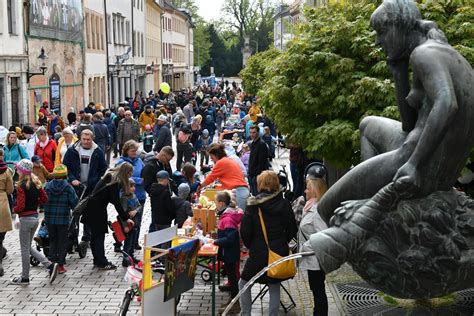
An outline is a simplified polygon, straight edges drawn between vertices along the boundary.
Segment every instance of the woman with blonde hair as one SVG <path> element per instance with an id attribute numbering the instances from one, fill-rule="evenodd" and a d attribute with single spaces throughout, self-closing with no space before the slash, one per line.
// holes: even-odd
<path id="1" fill-rule="evenodd" d="M 91 249 L 93 256 L 93 264 L 101 270 L 113 270 L 117 268 L 115 265 L 108 261 L 105 255 L 104 245 L 105 235 L 108 231 L 108 220 L 107 207 L 109 203 L 114 205 L 120 219 L 128 224 L 133 225 L 133 221 L 129 219 L 128 213 L 123 209 L 120 198 L 120 190 L 125 195 L 130 195 L 130 183 L 129 179 L 133 174 L 133 167 L 129 162 L 125 162 L 106 173 L 99 181 L 95 187 L 85 210 L 82 215 L 82 222 L 90 225 L 91 231 Z"/>
<path id="2" fill-rule="evenodd" d="M 42 253 L 31 247 L 32 240 L 39 224 L 38 213 L 38 206 L 47 202 L 47 195 L 42 186 L 41 181 L 32 173 L 33 167 L 33 163 L 29 160 L 23 159 L 17 164 L 16 168 L 19 178 L 17 185 L 17 196 L 15 205 L 13 211 L 19 216 L 20 222 L 19 238 L 20 242 L 22 262 L 22 273 L 20 277 L 16 277 L 11 280 L 10 284 L 17 285 L 29 285 L 30 255 L 47 267 L 49 271 L 49 282 L 51 283 L 55 280 L 57 273 L 58 265 L 48 260 Z"/>
<path id="3" fill-rule="evenodd" d="M 70 127 L 66 127 L 66 128 L 62 130 L 62 136 L 58 141 L 57 149 L 55 155 L 55 166 L 61 164 L 65 155 L 67 150 L 78 140 L 76 136 L 74 134 Z"/>
<path id="4" fill-rule="evenodd" d="M 288 244 L 296 235 L 297 231 L 297 227 L 291 206 L 289 201 L 283 198 L 282 189 L 280 185 L 278 176 L 274 171 L 266 170 L 261 173 L 257 178 L 257 186 L 258 194 L 254 197 L 250 197 L 247 201 L 247 207 L 241 222 L 240 233 L 243 243 L 249 250 L 249 256 L 245 264 L 239 283 L 239 289 L 241 290 L 251 278 L 252 278 L 261 270 L 268 265 L 268 247 L 274 252 L 281 256 L 286 256 L 290 253 Z M 280 284 L 283 279 L 270 278 L 266 273 L 256 280 L 258 283 L 267 284 L 270 296 L 269 307 L 269 315 L 274 316 L 279 315 L 280 295 Z M 240 298 L 241 315 L 251 315 L 251 310 L 252 300 L 250 287 L 244 292 Z M 268 240 L 268 246 L 263 234 L 264 230 L 261 224 L 260 215 L 265 226 L 266 233 Z"/>
<path id="5" fill-rule="evenodd" d="M 311 168 L 307 171 L 306 182 L 306 188 L 304 192 L 306 195 L 306 203 L 304 207 L 298 233 L 298 241 L 300 252 L 307 251 L 313 251 L 309 242 L 310 236 L 327 228 L 327 226 L 320 216 L 317 209 L 318 203 L 327 190 L 327 185 L 324 179 L 316 172 L 312 172 Z M 320 267 L 316 256 L 308 256 L 300 259 L 299 270 L 308 272 L 308 280 L 314 299 L 314 304 L 313 315 L 323 316 L 328 314 L 328 305 L 325 287 L 325 274 Z M 312 168 L 318 168 L 321 166 L 315 166 Z"/>

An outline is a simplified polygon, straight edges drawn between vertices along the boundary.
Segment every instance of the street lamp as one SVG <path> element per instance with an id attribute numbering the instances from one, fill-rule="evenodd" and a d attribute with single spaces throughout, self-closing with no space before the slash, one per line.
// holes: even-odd
<path id="1" fill-rule="evenodd" d="M 28 72 L 28 79 L 36 75 L 44 75 L 47 69 L 46 64 L 45 66 L 45 61 L 48 57 L 45 52 L 43 47 L 42 46 L 40 56 L 39 54 L 38 58 L 41 62 L 41 66 L 38 68 L 42 71 L 40 72 Z"/>

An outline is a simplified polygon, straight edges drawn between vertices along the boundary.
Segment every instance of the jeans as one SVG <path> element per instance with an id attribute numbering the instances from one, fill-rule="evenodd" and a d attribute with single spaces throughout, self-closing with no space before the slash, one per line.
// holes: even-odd
<path id="1" fill-rule="evenodd" d="M 29 279 L 30 263 L 30 255 L 40 262 L 46 267 L 50 267 L 51 263 L 43 254 L 31 246 L 34 235 L 39 224 L 38 217 L 34 216 L 29 216 L 25 217 L 20 217 L 20 225 L 19 236 L 21 252 L 22 262 L 22 272 L 21 277 L 25 279 Z"/>
<path id="2" fill-rule="evenodd" d="M 231 298 L 233 298 L 237 296 L 239 290 L 238 287 L 238 282 L 237 271 L 239 271 L 239 268 L 240 262 L 230 263 L 225 262 L 224 265 L 224 269 L 227 275 L 229 283 L 230 288 Z"/>
<path id="3" fill-rule="evenodd" d="M 141 226 L 142 219 L 144 208 L 144 204 L 145 206 L 146 199 L 142 200 L 139 200 L 141 207 L 139 211 L 133 219 L 135 223 L 136 234 L 134 236 L 134 246 L 138 246 L 139 245 L 139 241 Z"/>
<path id="4" fill-rule="evenodd" d="M 127 237 L 124 242 L 123 251 L 128 254 L 128 256 L 127 255 L 124 254 L 124 259 L 127 260 L 129 259 L 127 258 L 129 257 L 127 256 L 134 257 L 134 252 L 135 246 L 134 242 L 135 240 L 135 236 L 137 232 L 138 231 L 134 228 L 127 236 Z"/>
<path id="5" fill-rule="evenodd" d="M 325 289 L 325 273 L 321 270 L 308 270 L 308 279 L 310 288 L 313 293 L 314 302 L 314 306 L 313 315 L 322 316 L 328 316 L 328 302 Z"/>
<path id="6" fill-rule="evenodd" d="M 105 233 L 103 232 L 99 232 L 93 227 L 91 227 L 91 236 L 90 245 L 93 256 L 93 261 L 94 265 L 96 265 L 100 267 L 108 264 L 108 260 L 105 256 L 104 242 L 105 238 Z"/>
<path id="7" fill-rule="evenodd" d="M 247 187 L 241 186 L 242 187 L 238 187 L 234 188 L 236 193 L 236 202 L 238 207 L 245 211 L 246 207 L 247 200 L 250 194 L 249 195 L 249 190 Z"/>
<path id="8" fill-rule="evenodd" d="M 280 283 L 271 283 L 267 284 L 269 292 L 270 297 L 269 304 L 269 316 L 278 316 L 279 312 L 280 300 Z M 241 309 L 241 315 L 246 316 L 250 316 L 251 314 L 252 301 L 251 292 L 252 285 L 242 294 L 239 301 Z M 239 291 L 246 285 L 248 281 L 240 279 L 239 284 Z"/>
<path id="9" fill-rule="evenodd" d="M 183 163 L 183 159 L 184 159 L 184 163 L 189 162 L 191 162 L 192 158 L 193 148 L 191 144 L 189 142 L 183 143 L 178 142 L 176 146 L 177 155 L 176 168 L 180 171 Z"/>
<path id="10" fill-rule="evenodd" d="M 257 177 L 249 176 L 248 175 L 248 180 L 250 187 L 250 193 L 254 196 L 256 196 L 258 194 L 257 185 Z"/>
<path id="11" fill-rule="evenodd" d="M 68 225 L 49 225 L 48 223 L 48 228 L 50 244 L 49 257 L 51 261 L 62 265 L 66 263 L 65 258 L 66 258 L 68 238 Z"/>
<path id="12" fill-rule="evenodd" d="M 302 173 L 296 162 L 290 162 L 290 171 L 292 179 L 294 197 L 295 199 L 303 194 L 304 181 L 302 178 Z"/>

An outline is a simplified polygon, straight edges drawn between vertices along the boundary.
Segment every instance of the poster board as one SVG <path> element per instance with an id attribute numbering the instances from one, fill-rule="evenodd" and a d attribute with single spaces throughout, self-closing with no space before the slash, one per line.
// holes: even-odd
<path id="1" fill-rule="evenodd" d="M 164 301 L 166 302 L 193 288 L 196 271 L 197 255 L 200 245 L 199 239 L 194 239 L 187 242 L 169 249 L 166 257 Z"/>
<path id="2" fill-rule="evenodd" d="M 147 290 L 143 292 L 142 307 L 142 315 L 145 316 L 165 315 L 170 316 L 175 315 L 175 302 L 174 298 L 164 303 L 164 283 L 160 283 Z"/>

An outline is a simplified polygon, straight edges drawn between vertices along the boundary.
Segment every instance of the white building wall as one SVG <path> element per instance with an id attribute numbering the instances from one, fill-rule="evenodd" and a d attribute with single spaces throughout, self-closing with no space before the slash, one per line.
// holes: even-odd
<path id="1" fill-rule="evenodd" d="M 105 83 L 107 80 L 107 59 L 106 50 L 100 51 L 94 51 L 87 49 L 86 40 L 87 36 L 86 27 L 84 27 L 85 37 L 84 35 L 85 55 L 84 84 L 84 104 L 87 105 L 90 101 L 99 102 L 91 96 L 92 92 L 92 87 L 89 87 L 89 79 L 94 78 L 104 78 Z M 105 11 L 104 2 L 95 0 L 84 0 L 84 17 L 87 10 L 91 11 L 103 17 L 104 25 L 103 30 L 105 30 L 105 25 L 107 22 Z M 108 92 L 107 83 L 104 86 L 105 91 L 101 91 L 105 96 L 103 107 L 109 107 Z M 107 44 L 104 33 L 104 48 Z"/>
<path id="2" fill-rule="evenodd" d="M 28 65 L 27 58 L 23 24 L 23 5 L 22 1 L 13 1 L 14 6 L 12 8 L 11 15 L 12 27 L 10 31 L 9 26 L 9 20 L 6 0 L 0 0 L 0 78 L 1 82 L 0 89 L 0 124 L 8 127 L 13 123 L 27 123 L 29 118 L 27 97 L 27 69 Z M 18 95 L 15 110 L 12 107 L 12 92 Z M 16 86 L 11 85 L 16 81 Z M 32 71 L 40 71 L 33 68 Z"/>

